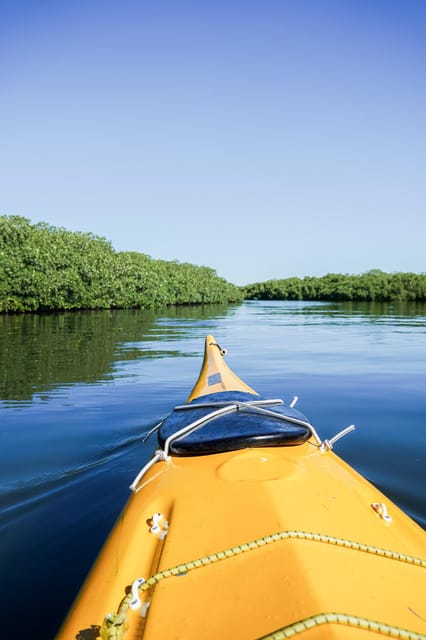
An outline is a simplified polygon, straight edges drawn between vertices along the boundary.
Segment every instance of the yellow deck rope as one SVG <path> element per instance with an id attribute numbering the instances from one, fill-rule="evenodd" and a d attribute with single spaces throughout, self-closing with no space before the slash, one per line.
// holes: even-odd
<path id="1" fill-rule="evenodd" d="M 276 542 L 290 539 L 305 540 L 323 543 L 371 554 L 376 556 L 417 566 L 421 568 L 426 568 L 426 560 L 397 552 L 341 538 L 309 532 L 292 530 L 279 532 L 233 547 L 203 557 L 156 573 L 138 587 L 139 592 L 145 592 L 162 580 L 194 570 Z M 126 614 L 133 595 L 129 594 L 122 601 L 116 614 L 108 614 L 105 618 L 101 628 L 101 634 L 102 640 L 122 640 L 126 625 Z M 411 640 L 411 636 L 390 636 Z M 334 615 L 345 615 L 343 614 L 324 614 L 325 616 Z M 291 637 L 292 636 L 276 636 L 281 638 Z M 416 636 L 422 639 L 426 636 Z M 354 620 L 353 616 L 347 616 Z"/>
<path id="2" fill-rule="evenodd" d="M 335 624 L 344 625 L 370 631 L 401 640 L 426 640 L 426 635 L 410 631 L 397 627 L 369 619 L 347 614 L 336 613 L 325 613 L 312 616 L 291 624 L 261 638 L 258 640 L 286 640 L 320 625 L 329 624 Z"/>

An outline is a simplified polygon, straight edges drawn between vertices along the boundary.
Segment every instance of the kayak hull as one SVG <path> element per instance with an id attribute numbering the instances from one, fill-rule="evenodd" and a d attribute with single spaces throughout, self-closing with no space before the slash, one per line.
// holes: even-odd
<path id="1" fill-rule="evenodd" d="M 98 560 L 60 638 L 75 638 L 77 632 L 101 624 L 106 614 L 117 609 L 128 587 L 140 576 L 148 578 L 162 571 L 282 532 L 294 531 L 294 536 L 262 544 L 199 568 L 182 571 L 182 575 L 163 579 L 145 596 L 150 605 L 145 617 L 131 613 L 137 621 L 127 633 L 126 638 L 137 638 L 142 626 L 145 638 L 207 638 L 228 637 L 256 638 L 303 618 L 330 611 L 354 615 L 426 633 L 426 613 L 425 609 L 426 571 L 414 564 L 361 550 L 357 545 L 392 551 L 397 554 L 423 557 L 425 550 L 424 532 L 392 504 L 388 510 L 393 522 L 386 523 L 371 505 L 389 501 L 331 452 L 322 453 L 309 444 L 287 449 L 270 448 L 222 454 L 205 458 L 181 458 L 159 463 L 148 472 L 138 493 L 131 498 Z M 150 521 L 154 513 L 161 513 L 169 525 L 164 539 L 150 531 Z M 320 535 L 317 540 L 299 534 Z M 336 539 L 343 539 L 348 545 L 336 543 Z"/>
<path id="2" fill-rule="evenodd" d="M 426 636 L 426 544 L 424 531 L 332 451 L 320 448 L 311 440 L 297 446 L 250 448 L 204 456 L 173 456 L 152 466 L 140 481 L 108 539 L 57 639 L 64 640 L 106 638 L 141 638 L 145 640 L 195 638 L 260 638 L 305 619 L 310 620 L 300 633 L 302 638 L 375 638 L 380 631 L 371 630 L 370 621 L 377 621 L 383 629 L 406 629 Z M 141 602 L 136 611 L 127 610 L 125 623 L 111 616 L 111 625 L 117 623 L 117 636 L 104 621 L 107 615 L 116 613 L 139 577 L 148 581 L 138 591 Z"/>

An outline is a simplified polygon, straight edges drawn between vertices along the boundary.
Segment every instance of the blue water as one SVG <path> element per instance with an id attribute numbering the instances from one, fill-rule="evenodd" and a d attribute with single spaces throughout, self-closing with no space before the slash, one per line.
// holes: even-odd
<path id="1" fill-rule="evenodd" d="M 260 394 L 289 399 L 296 394 L 300 398 L 297 408 L 311 419 L 322 437 L 329 437 L 353 422 L 358 429 L 337 444 L 334 450 L 394 500 L 422 526 L 426 526 L 426 304 L 336 304 L 307 302 L 250 302 L 239 306 L 169 309 L 161 313 L 134 311 L 96 312 L 0 317 L 0 567 L 2 579 L 1 609 L 3 637 L 45 639 L 53 637 L 97 553 L 128 496 L 128 485 L 155 448 L 155 437 L 143 441 L 150 428 L 174 406 L 186 399 L 200 368 L 205 336 L 210 332 L 228 352 L 227 363 Z"/>

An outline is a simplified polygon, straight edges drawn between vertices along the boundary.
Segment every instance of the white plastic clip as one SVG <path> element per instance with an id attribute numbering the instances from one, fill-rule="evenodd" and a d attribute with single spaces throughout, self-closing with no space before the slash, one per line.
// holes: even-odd
<path id="1" fill-rule="evenodd" d="M 168 526 L 168 521 L 165 520 L 163 514 L 159 513 L 152 514 L 154 515 L 147 521 L 150 526 L 150 532 L 158 536 L 162 541 L 168 533 L 169 524 Z M 163 520 L 165 521 L 162 523 Z"/>
<path id="2" fill-rule="evenodd" d="M 132 595 L 132 599 L 129 604 L 129 606 L 132 610 L 136 610 L 140 608 L 142 603 L 139 594 L 139 587 L 145 582 L 145 578 L 137 578 L 132 584 L 131 591 Z"/>
<path id="3" fill-rule="evenodd" d="M 328 451 L 332 450 L 334 445 L 338 440 L 346 435 L 352 431 L 356 429 L 354 425 L 350 425 L 350 426 L 346 428 L 340 432 L 330 439 L 331 440 L 326 439 L 321 443 L 320 448 L 321 451 Z"/>
<path id="4" fill-rule="evenodd" d="M 386 505 L 383 503 L 374 503 L 370 505 L 376 513 L 386 522 L 389 523 L 392 521 L 392 517 L 388 514 Z"/>
<path id="5" fill-rule="evenodd" d="M 160 532 L 161 528 L 159 523 L 163 520 L 164 516 L 160 513 L 154 513 L 151 519 L 152 523 L 150 530 L 150 532 L 155 534 Z"/>
<path id="6" fill-rule="evenodd" d="M 294 407 L 296 404 L 299 398 L 297 397 L 299 396 L 294 396 L 289 406 L 291 407 L 289 408 L 294 408 Z"/>
<path id="7" fill-rule="evenodd" d="M 147 471 L 155 464 L 159 461 L 169 461 L 170 457 L 166 454 L 164 450 L 158 449 L 155 453 L 154 457 L 142 468 L 135 478 L 130 486 L 130 490 L 136 493 L 138 492 L 138 485 L 144 476 Z"/>

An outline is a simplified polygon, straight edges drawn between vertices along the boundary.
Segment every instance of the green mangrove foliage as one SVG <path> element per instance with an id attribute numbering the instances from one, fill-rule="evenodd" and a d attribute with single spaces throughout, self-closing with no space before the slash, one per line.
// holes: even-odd
<path id="1" fill-rule="evenodd" d="M 330 274 L 320 277 L 289 278 L 276 280 L 269 280 L 262 283 L 255 283 L 243 287 L 244 298 L 250 300 L 299 300 L 360 301 L 426 301 L 426 274 L 404 273 L 386 273 L 379 270 L 372 270 L 360 275 L 336 274 Z"/>
<path id="2" fill-rule="evenodd" d="M 28 219 L 18 216 L 0 216 L 0 312 L 18 312 L 52 310 L 128 308 L 152 309 L 175 304 L 202 304 L 240 302 L 243 297 L 239 288 L 219 277 L 213 269 L 184 263 L 156 260 L 146 255 L 133 252 L 116 252 L 108 240 L 90 233 L 73 232 L 44 223 L 32 224 Z"/>

